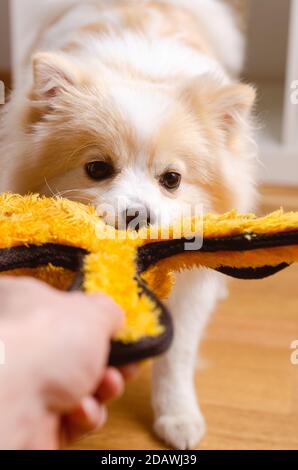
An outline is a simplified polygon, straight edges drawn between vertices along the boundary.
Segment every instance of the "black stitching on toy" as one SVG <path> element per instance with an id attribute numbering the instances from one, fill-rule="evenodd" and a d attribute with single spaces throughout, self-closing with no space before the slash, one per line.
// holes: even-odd
<path id="1" fill-rule="evenodd" d="M 51 264 L 57 267 L 61 267 L 75 271 L 79 270 L 82 265 L 82 261 L 87 252 L 80 248 L 63 245 L 49 244 L 39 245 L 20 246 L 4 249 L 0 249 L 0 272 L 8 271 L 20 268 L 35 268 Z"/>
<path id="2" fill-rule="evenodd" d="M 136 279 L 139 287 L 157 306 L 158 309 L 160 309 L 159 322 L 164 328 L 164 332 L 157 337 L 146 337 L 140 340 L 135 344 L 124 344 L 120 342 L 113 342 L 109 360 L 109 364 L 115 366 L 119 366 L 159 355 L 167 351 L 172 341 L 174 333 L 173 325 L 171 315 L 165 306 L 153 293 L 148 287 L 144 281 L 137 277 Z"/>
<path id="3" fill-rule="evenodd" d="M 188 250 L 188 252 L 210 252 L 214 253 L 222 251 L 228 251 L 232 252 L 239 251 L 250 251 L 263 248 L 271 248 L 294 245 L 298 244 L 298 231 L 273 234 L 256 234 L 250 233 L 238 235 L 230 237 L 216 238 L 204 238 L 203 245 L 199 250 Z M 138 250 L 138 269 L 139 273 L 145 272 L 149 268 L 161 260 L 184 252 L 185 243 L 190 243 L 189 239 L 183 238 L 150 243 L 142 246 Z"/>
<path id="4" fill-rule="evenodd" d="M 45 244 L 39 246 L 35 245 L 21 246 L 5 249 L 0 249 L 0 272 L 9 271 L 20 268 L 36 268 L 50 264 L 76 272 L 77 274 L 68 291 L 76 291 L 83 290 L 84 275 L 83 271 L 84 257 L 89 254 L 84 249 L 65 245 Z M 113 366 L 118 366 L 141 360 L 158 355 L 166 351 L 169 347 L 172 341 L 173 335 L 173 328 L 171 316 L 167 309 L 163 304 L 153 293 L 142 279 L 138 276 L 135 277 L 141 293 L 145 294 L 153 301 L 160 313 L 159 318 L 160 324 L 164 327 L 164 331 L 161 335 L 154 337 L 146 337 L 132 344 L 126 344 L 114 341 L 113 340 L 109 360 L 109 364 Z"/>
<path id="5" fill-rule="evenodd" d="M 285 263 L 282 263 L 276 266 L 267 266 L 256 268 L 243 268 L 221 267 L 217 269 L 217 271 L 234 278 L 245 280 L 252 280 L 263 279 L 267 277 L 271 276 L 289 267 L 289 264 Z"/>

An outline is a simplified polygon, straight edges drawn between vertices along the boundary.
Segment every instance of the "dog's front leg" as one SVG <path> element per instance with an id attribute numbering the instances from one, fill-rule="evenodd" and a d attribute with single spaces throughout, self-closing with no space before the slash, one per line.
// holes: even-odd
<path id="1" fill-rule="evenodd" d="M 175 333 L 173 344 L 168 352 L 155 362 L 153 370 L 153 405 L 155 417 L 155 431 L 161 438 L 173 447 L 179 449 L 190 449 L 195 447 L 203 436 L 205 429 L 205 423 L 197 401 L 194 385 L 194 376 L 197 360 L 197 344 L 201 337 L 211 312 L 214 308 L 217 300 L 223 293 L 222 281 L 219 275 L 208 270 L 196 270 L 181 273 L 177 275 L 177 281 L 167 305 L 172 314 L 173 318 Z"/>

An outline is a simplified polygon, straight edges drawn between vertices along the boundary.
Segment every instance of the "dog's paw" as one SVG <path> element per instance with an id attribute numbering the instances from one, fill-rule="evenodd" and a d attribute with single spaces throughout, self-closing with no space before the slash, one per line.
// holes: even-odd
<path id="1" fill-rule="evenodd" d="M 159 437 L 173 448 L 180 450 L 189 450 L 195 448 L 203 436 L 206 428 L 203 416 L 198 414 L 184 413 L 185 414 L 173 415 L 164 415 L 157 418 L 154 427 L 156 433 Z"/>

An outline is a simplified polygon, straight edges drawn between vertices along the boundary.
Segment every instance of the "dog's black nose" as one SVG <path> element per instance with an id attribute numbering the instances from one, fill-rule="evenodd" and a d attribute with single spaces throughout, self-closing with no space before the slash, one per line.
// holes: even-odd
<path id="1" fill-rule="evenodd" d="M 125 211 L 124 215 L 124 219 L 126 223 L 126 228 L 128 229 L 139 231 L 142 227 L 149 226 L 153 223 L 153 218 L 149 211 L 144 207 L 137 207 L 135 208 L 130 208 Z"/>

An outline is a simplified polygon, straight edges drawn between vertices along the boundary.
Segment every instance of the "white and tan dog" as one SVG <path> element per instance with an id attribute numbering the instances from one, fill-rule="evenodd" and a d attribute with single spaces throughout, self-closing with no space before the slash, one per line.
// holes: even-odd
<path id="1" fill-rule="evenodd" d="M 254 161 L 250 133 L 250 113 L 254 99 L 252 87 L 236 82 L 243 62 L 244 41 L 234 22 L 232 11 L 222 0 L 93 0 L 81 2 L 73 0 L 47 0 L 48 7 L 39 32 L 33 36 L 24 61 L 19 67 L 15 90 L 4 112 L 1 134 L 1 189 L 24 193 L 34 191 L 49 195 L 53 193 L 84 202 L 106 205 L 105 218 L 108 223 L 114 223 L 113 210 L 121 199 L 121 214 L 126 221 L 128 212 L 145 208 L 149 211 L 151 224 L 173 220 L 185 205 L 202 204 L 205 211 L 223 212 L 233 208 L 247 212 L 254 203 Z M 198 406 L 193 381 L 198 344 L 208 319 L 222 293 L 222 282 L 220 276 L 205 270 L 179 274 L 168 305 L 173 314 L 176 336 L 170 351 L 155 362 L 153 376 L 153 403 L 156 433 L 172 446 L 181 449 L 192 448 L 198 443 L 205 430 L 204 420 Z"/>

